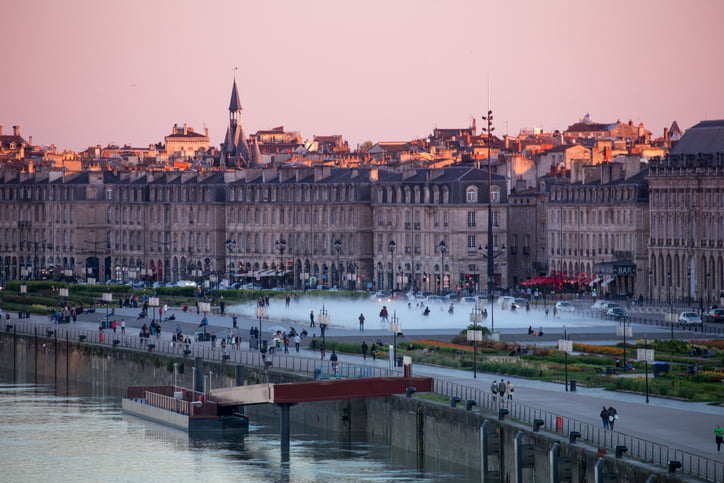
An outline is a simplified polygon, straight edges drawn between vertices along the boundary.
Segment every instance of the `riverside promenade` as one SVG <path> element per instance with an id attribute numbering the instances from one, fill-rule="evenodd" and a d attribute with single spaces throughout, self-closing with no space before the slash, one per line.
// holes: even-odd
<path id="1" fill-rule="evenodd" d="M 567 434 L 574 430 L 582 432 L 581 439 L 594 446 L 606 448 L 611 454 L 616 446 L 622 444 L 629 448 L 629 457 L 663 464 L 670 459 L 682 460 L 686 471 L 710 481 L 722 481 L 724 477 L 724 453 L 717 453 L 713 429 L 718 424 L 724 425 L 724 407 L 653 397 L 646 403 L 644 395 L 616 392 L 578 386 L 576 392 L 565 392 L 565 385 L 504 376 L 514 384 L 515 391 L 512 402 L 492 396 L 489 389 L 492 380 L 500 380 L 500 375 L 461 370 L 413 363 L 412 372 L 414 376 L 428 376 L 436 379 L 435 392 L 462 397 L 463 406 L 467 399 L 476 400 L 473 410 L 495 414 L 500 406 L 510 409 L 509 417 L 525 422 L 540 418 L 545 421 L 544 430 Z M 189 355 L 219 360 L 226 354 L 229 363 L 263 365 L 259 351 L 249 349 L 249 328 L 260 325 L 258 319 L 239 316 L 236 333 L 242 334 L 243 343 L 240 351 L 228 349 L 223 353 L 217 344 L 213 350 L 210 342 L 192 342 Z M 57 325 L 49 323 L 48 318 L 34 315 L 27 319 L 17 319 L 17 313 L 7 324 L 15 324 L 19 327 L 32 323 L 42 333 L 47 330 L 56 330 L 59 338 L 69 331 L 88 334 L 88 342 L 98 341 L 98 322 L 106 317 L 105 311 L 82 315 L 74 323 Z M 156 343 L 156 352 L 182 355 L 181 346 L 170 344 L 176 325 L 192 337 L 204 315 L 172 308 L 176 321 L 163 321 L 161 337 L 147 339 L 148 343 Z M 104 330 L 106 346 L 119 339 L 121 346 L 142 348 L 138 334 L 141 325 L 150 323 L 151 318 L 137 319 L 139 309 L 116 309 L 113 316 L 119 327 L 114 335 L 111 329 Z M 311 372 L 318 367 L 328 367 L 329 350 L 325 360 L 321 360 L 320 353 L 304 348 L 297 353 L 291 345 L 289 354 L 267 355 L 273 367 L 294 369 Z M 364 332 L 331 326 L 326 330 L 326 339 L 338 341 L 358 341 L 392 343 L 391 333 L 369 323 Z M 364 369 L 375 375 L 402 374 L 402 368 L 393 367 L 387 359 L 364 359 L 359 355 L 339 354 L 339 364 Z M 530 339 L 525 328 L 501 330 L 501 339 L 552 345 L 560 336 L 552 327 L 543 338 Z M 448 342 L 458 330 L 429 328 L 404 331 L 403 342 L 429 338 Z M 277 326 L 307 331 L 321 341 L 319 327 L 309 328 L 309 321 L 262 320 L 263 338 L 270 339 L 269 328 Z M 232 327 L 231 315 L 208 314 L 207 331 L 217 335 L 218 340 L 227 335 Z M 620 417 L 613 431 L 602 428 L 599 413 L 603 405 L 616 407 Z M 582 337 L 589 341 L 614 342 L 609 330 L 588 327 Z M 126 320 L 126 335 L 121 337 L 120 319 Z M 646 332 L 655 337 L 654 328 L 645 327 Z"/>

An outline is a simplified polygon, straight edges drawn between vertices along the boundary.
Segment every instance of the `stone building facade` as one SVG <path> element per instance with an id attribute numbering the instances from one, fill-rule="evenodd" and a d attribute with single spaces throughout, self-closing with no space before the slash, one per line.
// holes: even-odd
<path id="1" fill-rule="evenodd" d="M 552 185 L 550 195 L 546 209 L 548 257 L 551 271 L 562 272 L 565 281 L 595 285 L 598 293 L 605 296 L 636 297 L 645 293 L 648 269 L 646 254 L 646 242 L 649 230 L 648 223 L 648 186 L 645 179 L 646 172 L 635 169 L 635 174 L 627 173 L 622 164 L 604 163 L 600 165 L 584 167 L 583 182 L 563 185 Z"/>
<path id="2" fill-rule="evenodd" d="M 702 307 L 711 303 L 720 304 L 724 290 L 724 120 L 702 122 L 689 129 L 666 157 L 652 160 L 648 179 L 650 186 L 651 208 L 651 227 L 648 245 L 650 270 L 647 275 L 651 278 L 654 299 L 671 303 L 685 303 Z"/>
<path id="3" fill-rule="evenodd" d="M 401 172 L 373 169 L 317 167 L 309 168 L 252 169 L 221 172 L 83 172 L 71 175 L 2 173 L 0 177 L 0 245 L 4 250 L 1 269 L 3 279 L 71 278 L 76 279 L 174 281 L 182 279 L 206 279 L 255 280 L 265 286 L 281 284 L 299 289 L 318 285 L 384 289 L 455 290 L 469 272 L 473 272 L 470 281 L 481 287 L 481 269 L 484 256 L 479 248 L 487 238 L 487 173 L 475 168 L 417 169 Z M 493 192 L 495 244 L 505 244 L 507 198 L 502 177 L 496 176 Z M 505 257 L 496 260 L 496 286 L 508 286 Z"/>

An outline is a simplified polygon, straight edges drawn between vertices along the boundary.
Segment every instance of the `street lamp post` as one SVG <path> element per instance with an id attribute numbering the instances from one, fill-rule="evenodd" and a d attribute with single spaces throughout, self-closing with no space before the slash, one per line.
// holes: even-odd
<path id="1" fill-rule="evenodd" d="M 326 330 L 328 326 L 330 321 L 330 317 L 324 305 L 320 311 L 318 319 L 319 319 L 319 325 L 321 333 L 322 338 L 322 342 L 326 343 Z"/>
<path id="2" fill-rule="evenodd" d="M 627 363 L 626 342 L 626 324 L 627 320 L 625 316 L 624 315 L 622 319 L 623 325 L 623 367 L 624 373 L 626 372 L 627 368 Z"/>
<path id="3" fill-rule="evenodd" d="M 334 241 L 334 249 L 336 250 L 337 258 L 337 270 L 336 268 L 337 276 L 337 281 L 336 279 L 337 284 L 337 288 L 340 288 L 340 279 L 341 275 L 340 270 L 340 254 L 342 247 L 342 242 L 339 238 Z"/>
<path id="4" fill-rule="evenodd" d="M 648 368 L 648 355 L 647 336 L 644 340 L 644 347 L 645 355 L 644 359 L 645 363 L 645 392 L 646 402 L 648 405 L 649 401 Z"/>
<path id="5" fill-rule="evenodd" d="M 709 286 L 711 277 L 711 273 L 707 273 L 705 277 L 706 283 L 705 289 L 706 297 L 705 304 L 706 302 L 707 308 L 710 301 L 710 290 Z"/>
<path id="6" fill-rule="evenodd" d="M 401 332 L 398 318 L 395 310 L 390 319 L 389 326 L 389 330 L 393 331 L 393 344 L 392 348 L 390 352 L 390 360 L 391 368 L 395 367 L 397 358 L 396 353 L 396 343 L 397 335 Z"/>
<path id="7" fill-rule="evenodd" d="M 487 244 L 487 257 L 488 295 L 491 305 L 491 329 L 493 326 L 493 291 L 494 285 L 493 281 L 494 273 L 493 236 L 492 201 L 492 168 L 491 151 L 492 133 L 495 129 L 492 125 L 493 118 L 492 111 L 489 105 L 487 115 L 481 118 L 486 121 L 487 127 L 482 129 L 487 135 L 487 145 L 488 197 Z"/>
<path id="8" fill-rule="evenodd" d="M 390 288 L 393 293 L 395 288 L 394 279 L 395 272 L 394 268 L 394 251 L 396 247 L 396 245 L 395 241 L 391 239 L 388 244 L 388 249 L 391 255 L 391 272 L 392 270 Z"/>
<path id="9" fill-rule="evenodd" d="M 473 307 L 470 315 L 470 319 L 473 324 L 473 329 L 467 331 L 467 339 L 473 341 L 474 353 L 473 367 L 474 379 L 477 377 L 477 342 L 482 339 L 482 331 L 478 329 L 482 322 L 483 318 L 482 312 L 477 303 Z"/>
<path id="10" fill-rule="evenodd" d="M 280 278 L 282 282 L 285 275 L 284 258 L 284 253 L 287 243 L 283 237 L 278 240 L 276 240 L 274 244 L 276 249 L 280 252 L 281 275 Z"/>
<path id="11" fill-rule="evenodd" d="M 263 337 L 262 334 L 262 322 L 266 315 L 266 307 L 263 305 L 258 303 L 255 310 L 259 326 L 258 327 L 257 348 L 261 350 L 261 342 Z"/>
<path id="12" fill-rule="evenodd" d="M 445 253 L 447 250 L 447 245 L 445 241 L 441 240 L 438 245 L 438 248 L 440 252 L 441 256 L 440 279 L 440 288 L 439 295 L 442 295 L 444 286 L 444 272 L 445 274 L 444 257 Z"/>
<path id="13" fill-rule="evenodd" d="M 474 275 L 474 281 L 473 279 L 474 285 L 474 289 L 475 293 L 479 292 L 480 288 L 480 286 L 478 280 L 479 275 L 475 274 Z M 482 245 L 478 245 L 477 251 L 479 259 L 484 255 L 482 254 L 484 254 Z M 475 267 L 476 267 L 477 270 L 477 264 Z"/>
<path id="14" fill-rule="evenodd" d="M 229 285 L 233 284 L 233 271 L 231 267 L 235 265 L 232 260 L 226 260 L 226 264 L 229 268 Z M 234 251 L 236 247 L 236 241 L 232 239 L 226 240 L 226 247 L 228 252 L 230 253 Z M 231 258 L 231 256 L 228 257 Z"/>
<path id="15" fill-rule="evenodd" d="M 648 272 L 649 296 L 648 302 L 649 300 L 649 305 L 652 305 L 652 277 L 653 273 L 652 270 L 649 270 Z"/>
<path id="16" fill-rule="evenodd" d="M 564 349 L 565 359 L 565 391 L 567 392 L 569 391 L 568 376 L 568 349 L 567 345 Z M 567 326 L 563 325 L 564 335 L 564 341 L 567 341 L 567 332 L 566 327 Z"/>
<path id="17" fill-rule="evenodd" d="M 675 339 L 674 338 L 674 321 L 672 315 L 671 286 L 672 279 L 672 275 L 670 271 L 667 274 L 667 296 L 669 308 L 668 313 L 671 320 L 671 340 Z"/>

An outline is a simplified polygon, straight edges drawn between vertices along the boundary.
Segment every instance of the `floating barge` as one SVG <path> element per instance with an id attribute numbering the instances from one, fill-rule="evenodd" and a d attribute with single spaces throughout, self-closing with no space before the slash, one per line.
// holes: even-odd
<path id="1" fill-rule="evenodd" d="M 132 386 L 127 388 L 127 397 L 122 400 L 122 409 L 129 414 L 189 432 L 205 432 L 246 430 L 248 426 L 248 419 L 243 413 L 242 406 L 221 405 L 211 400 L 202 393 L 175 386 Z"/>

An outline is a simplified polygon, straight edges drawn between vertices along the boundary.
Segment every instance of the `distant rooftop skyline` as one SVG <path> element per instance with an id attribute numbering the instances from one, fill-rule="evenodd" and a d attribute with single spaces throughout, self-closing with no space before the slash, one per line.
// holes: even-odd
<path id="1" fill-rule="evenodd" d="M 643 122 L 656 138 L 676 120 L 683 131 L 704 119 L 724 119 L 724 97 L 720 87 L 724 74 L 720 51 L 723 41 L 724 2 L 694 2 L 685 5 L 671 0 L 611 1 L 604 6 L 570 0 L 503 2 L 472 0 L 405 0 L 356 3 L 325 0 L 262 2 L 215 1 L 205 5 L 191 0 L 117 3 L 107 0 L 32 0 L 6 3 L 0 22 L 0 40 L 5 50 L 4 73 L 0 80 L 0 123 L 8 132 L 14 124 L 37 144 L 56 144 L 58 148 L 78 151 L 97 144 L 144 146 L 162 141 L 174 124 L 209 130 L 210 143 L 218 148 L 226 134 L 230 90 L 236 76 L 246 134 L 282 125 L 310 140 L 314 136 L 341 134 L 353 148 L 365 141 L 405 141 L 430 134 L 436 128 L 466 128 L 487 111 L 489 77 L 496 135 L 517 135 L 521 129 L 563 130 L 589 113 L 593 122 Z"/>

